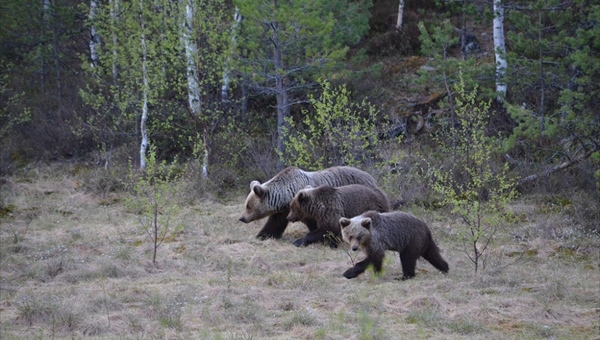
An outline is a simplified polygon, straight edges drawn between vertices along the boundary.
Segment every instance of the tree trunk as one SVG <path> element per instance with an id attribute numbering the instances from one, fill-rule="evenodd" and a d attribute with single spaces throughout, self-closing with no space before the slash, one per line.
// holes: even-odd
<path id="1" fill-rule="evenodd" d="M 289 115 L 288 101 L 287 94 L 284 83 L 284 77 L 279 74 L 276 78 L 276 89 L 277 93 L 276 97 L 277 101 L 277 130 L 278 136 L 277 147 L 279 156 L 277 165 L 279 171 L 283 170 L 284 165 L 283 162 L 285 149 L 286 119 Z"/>
<path id="2" fill-rule="evenodd" d="M 90 53 L 90 65 L 93 69 L 95 67 L 99 59 L 97 51 L 97 47 L 96 45 L 100 42 L 100 38 L 96 31 L 94 23 L 95 17 L 95 13 L 97 5 L 95 0 L 90 0 L 90 5 L 89 16 L 88 18 L 90 22 L 90 39 L 89 43 Z"/>
<path id="3" fill-rule="evenodd" d="M 147 65 L 147 52 L 144 17 L 144 2 L 141 0 L 140 3 L 141 36 L 142 58 L 142 76 L 143 80 L 142 95 L 142 114 L 140 122 L 141 141 L 140 152 L 140 169 L 144 170 L 146 166 L 146 152 L 149 144 L 148 139 L 146 122 L 148 115 L 148 106 L 149 84 Z"/>
<path id="4" fill-rule="evenodd" d="M 271 41 L 273 45 L 273 56 L 275 69 L 275 77 L 276 83 L 275 87 L 277 104 L 277 131 L 278 135 L 277 143 L 278 159 L 277 166 L 279 171 L 283 169 L 284 165 L 283 163 L 285 148 L 286 119 L 289 114 L 289 106 L 287 92 L 285 85 L 285 78 L 282 72 L 284 70 L 283 63 L 283 55 L 282 57 L 279 44 L 277 23 L 271 23 L 270 26 L 272 30 Z"/>
<path id="5" fill-rule="evenodd" d="M 188 98 L 188 102 L 191 113 L 195 118 L 199 118 L 201 113 L 200 86 L 198 82 L 197 64 L 196 59 L 198 56 L 198 49 L 193 37 L 194 33 L 193 27 L 194 21 L 194 4 L 193 0 L 185 0 L 184 17 L 182 24 L 181 37 L 184 47 L 186 60 L 187 72 Z M 207 143 L 208 139 L 206 126 L 203 129 L 203 138 L 204 154 L 202 158 L 202 178 L 208 178 L 208 147 Z"/>
<path id="6" fill-rule="evenodd" d="M 194 117 L 199 117 L 201 110 L 200 92 L 198 80 L 196 59 L 198 55 L 197 46 L 193 38 L 193 17 L 194 15 L 193 0 L 185 0 L 184 18 L 182 32 L 182 39 L 184 46 L 186 60 L 187 72 L 188 102 L 191 112 Z"/>
<path id="7" fill-rule="evenodd" d="M 242 18 L 239 12 L 238 6 L 237 8 L 236 6 L 234 16 L 234 21 L 231 32 L 231 39 L 230 52 L 227 59 L 223 74 L 223 82 L 221 91 L 222 103 L 224 107 L 228 102 L 228 96 L 230 81 L 231 54 L 234 53 L 237 43 L 237 39 L 236 35 L 237 28 L 241 22 Z"/>
<path id="8" fill-rule="evenodd" d="M 501 0 L 494 0 L 493 5 L 494 14 L 493 25 L 493 36 L 495 53 L 496 67 L 496 91 L 498 96 L 497 99 L 499 102 L 503 101 L 507 91 L 507 85 L 505 81 L 505 71 L 507 67 L 505 42 L 504 35 L 504 8 Z"/>
<path id="9" fill-rule="evenodd" d="M 117 49 L 118 41 L 116 33 L 114 29 L 117 23 L 117 12 L 119 5 L 117 0 L 109 0 L 110 11 L 111 21 L 112 21 L 111 28 L 112 33 L 113 53 L 112 69 L 113 85 L 118 89 L 118 73 L 117 69 L 118 53 Z"/>
<path id="10" fill-rule="evenodd" d="M 538 35 L 539 51 L 539 73 L 541 85 L 540 94 L 540 103 L 539 112 L 541 121 L 540 124 L 540 130 L 543 134 L 545 131 L 545 83 L 543 67 L 543 46 L 542 42 L 543 36 L 543 30 L 542 13 L 541 10 L 538 14 L 538 19 L 539 31 Z"/>
<path id="11" fill-rule="evenodd" d="M 397 19 L 396 28 L 399 32 L 401 30 L 403 23 L 403 13 L 405 4 L 405 0 L 399 0 L 399 6 Z"/>

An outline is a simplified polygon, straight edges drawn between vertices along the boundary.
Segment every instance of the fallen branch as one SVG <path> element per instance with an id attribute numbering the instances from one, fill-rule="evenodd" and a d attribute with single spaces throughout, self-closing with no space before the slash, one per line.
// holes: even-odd
<path id="1" fill-rule="evenodd" d="M 551 167 L 545 170 L 540 173 L 530 175 L 519 180 L 517 185 L 522 185 L 526 183 L 532 182 L 543 176 L 548 176 L 553 173 L 566 169 L 586 159 L 591 156 L 595 152 L 600 149 L 597 147 L 585 153 L 582 157 L 572 160 L 567 161 L 557 165 Z M 513 163 L 515 161 L 508 154 L 504 156 L 509 162 Z"/>

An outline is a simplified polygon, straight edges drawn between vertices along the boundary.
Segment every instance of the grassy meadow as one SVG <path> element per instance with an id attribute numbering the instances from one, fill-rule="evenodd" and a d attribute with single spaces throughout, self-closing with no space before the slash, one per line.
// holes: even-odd
<path id="1" fill-rule="evenodd" d="M 122 338 L 199 339 L 600 339 L 600 242 L 597 236 L 583 234 L 559 206 L 545 205 L 522 198 L 510 206 L 516 218 L 499 231 L 485 257 L 485 268 L 475 272 L 458 236 L 461 226 L 444 212 L 407 208 L 428 222 L 451 270 L 447 276 L 440 273 L 427 262 L 419 260 L 416 279 L 400 281 L 401 269 L 397 254 L 388 253 L 382 276 L 375 276 L 371 270 L 351 281 L 341 275 L 362 255 L 350 253 L 346 244 L 333 250 L 321 244 L 299 249 L 291 243 L 307 231 L 300 222 L 289 227 L 282 240 L 259 241 L 254 237 L 265 220 L 246 224 L 237 221 L 243 209 L 246 186 L 225 197 L 186 194 L 186 183 L 172 184 L 181 186 L 177 212 L 172 217 L 172 229 L 158 249 L 156 265 L 152 263 L 152 243 L 134 211 L 126 204 L 131 195 L 125 190 L 108 190 L 102 194 L 88 188 L 95 174 L 52 164 L 22 171 L 1 179 L 0 194 L 4 209 L 0 218 L 0 339 Z"/>

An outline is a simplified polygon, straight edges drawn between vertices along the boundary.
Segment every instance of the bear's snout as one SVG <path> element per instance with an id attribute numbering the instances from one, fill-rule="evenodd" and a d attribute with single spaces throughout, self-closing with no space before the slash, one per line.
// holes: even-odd
<path id="1" fill-rule="evenodd" d="M 351 247 L 352 251 L 358 251 L 359 249 L 359 247 L 357 246 L 353 246 Z"/>
<path id="2" fill-rule="evenodd" d="M 239 218 L 239 221 L 246 223 L 247 223 L 247 222 L 244 216 L 243 216 Z"/>

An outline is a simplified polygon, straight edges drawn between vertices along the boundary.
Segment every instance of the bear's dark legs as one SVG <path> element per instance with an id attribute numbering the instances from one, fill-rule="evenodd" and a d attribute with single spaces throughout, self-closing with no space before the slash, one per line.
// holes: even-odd
<path id="1" fill-rule="evenodd" d="M 328 231 L 325 231 L 321 229 L 317 229 L 306 234 L 305 236 L 294 241 L 294 245 L 298 247 L 307 246 L 313 243 L 323 242 L 328 243 L 330 247 L 334 248 L 338 246 L 339 241 L 339 237 Z"/>
<path id="2" fill-rule="evenodd" d="M 415 276 L 415 271 L 417 259 L 414 255 L 408 252 L 402 252 L 401 254 L 400 252 L 400 257 L 403 273 L 402 280 L 404 280 L 412 278 Z"/>
<path id="3" fill-rule="evenodd" d="M 429 262 L 436 268 L 444 273 L 446 273 L 449 271 L 449 267 L 447 262 L 442 258 L 436 245 L 431 245 L 423 255 L 423 258 L 427 260 Z"/>
<path id="4" fill-rule="evenodd" d="M 289 212 L 287 210 L 282 212 L 276 213 L 268 217 L 267 221 L 256 237 L 262 240 L 269 238 L 273 238 L 277 239 L 281 238 L 288 224 L 287 216 Z"/>
<path id="5" fill-rule="evenodd" d="M 343 276 L 348 279 L 354 278 L 355 277 L 363 273 L 367 268 L 372 261 L 368 256 L 366 259 L 357 263 L 351 268 L 344 272 Z"/>
<path id="6" fill-rule="evenodd" d="M 318 229 L 318 225 L 316 220 L 314 219 L 308 219 L 302 222 L 308 227 L 308 228 L 310 232 L 316 231 Z"/>

